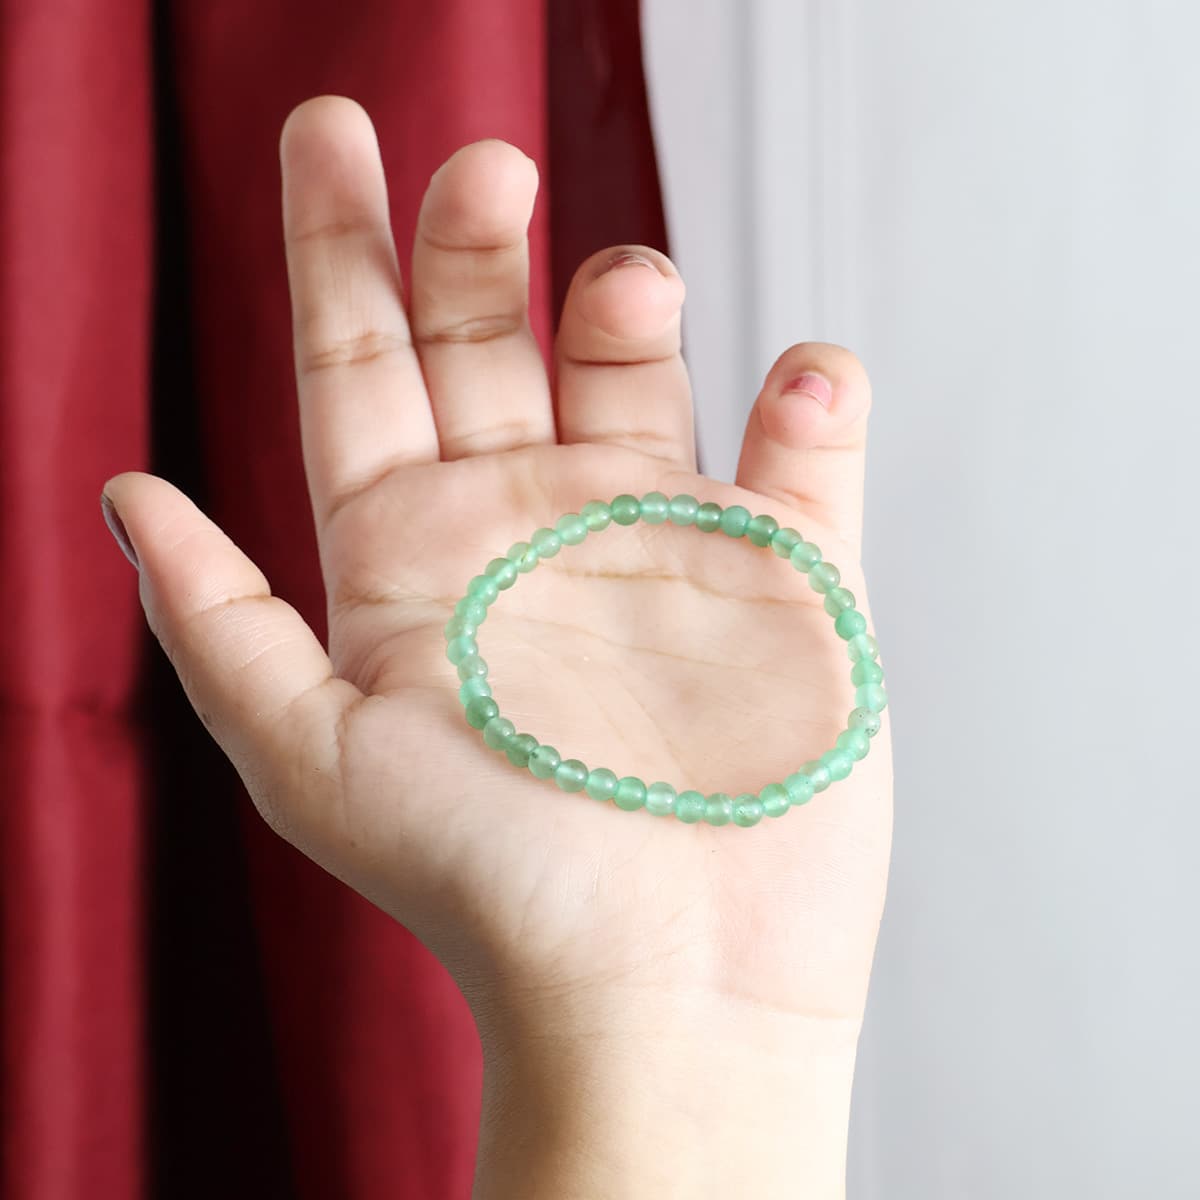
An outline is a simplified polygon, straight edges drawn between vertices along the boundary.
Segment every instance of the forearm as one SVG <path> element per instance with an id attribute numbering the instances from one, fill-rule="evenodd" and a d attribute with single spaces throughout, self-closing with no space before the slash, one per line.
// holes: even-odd
<path id="1" fill-rule="evenodd" d="M 717 1000 L 671 1000 L 648 1005 L 643 1000 L 593 1013 L 576 1027 L 556 1017 L 539 1026 L 532 1011 L 484 1030 L 484 1092 L 474 1200 L 573 1200 L 593 1197 L 614 1200 L 753 1196 L 758 1200 L 840 1200 L 844 1197 L 847 1130 L 858 1028 L 856 1022 L 733 1009 Z"/>

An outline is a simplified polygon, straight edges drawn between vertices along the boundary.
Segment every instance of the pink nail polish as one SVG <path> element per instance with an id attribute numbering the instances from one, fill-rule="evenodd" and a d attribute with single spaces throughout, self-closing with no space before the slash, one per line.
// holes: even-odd
<path id="1" fill-rule="evenodd" d="M 785 393 L 802 392 L 811 396 L 827 409 L 831 408 L 833 397 L 833 389 L 831 383 L 823 376 L 814 372 L 808 372 L 786 384 L 782 390 Z"/>

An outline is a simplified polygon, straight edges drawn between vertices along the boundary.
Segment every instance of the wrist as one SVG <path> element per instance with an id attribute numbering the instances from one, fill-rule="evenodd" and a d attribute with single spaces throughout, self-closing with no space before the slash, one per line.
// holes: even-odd
<path id="1" fill-rule="evenodd" d="M 629 991 L 580 1002 L 570 995 L 477 1016 L 484 1053 L 484 1091 L 474 1200 L 604 1197 L 608 1200 L 749 1195 L 765 1200 L 803 1195 L 811 1200 L 840 1200 L 844 1197 L 847 1132 L 859 1020 L 741 1007 L 721 997 Z"/>

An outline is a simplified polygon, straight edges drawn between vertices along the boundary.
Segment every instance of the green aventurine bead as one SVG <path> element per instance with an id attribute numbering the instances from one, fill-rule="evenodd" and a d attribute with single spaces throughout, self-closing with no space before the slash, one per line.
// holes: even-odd
<path id="1" fill-rule="evenodd" d="M 506 718 L 499 716 L 494 716 L 483 726 L 483 736 L 485 744 L 494 749 L 505 749 L 508 741 L 515 733 L 515 728 L 512 722 Z"/>
<path id="2" fill-rule="evenodd" d="M 776 783 L 767 784 L 760 792 L 759 797 L 765 815 L 773 818 L 781 816 L 787 811 L 790 803 L 788 794 L 783 785 Z"/>
<path id="3" fill-rule="evenodd" d="M 750 793 L 746 793 L 738 796 L 733 804 L 732 821 L 740 827 L 750 827 L 757 824 L 762 818 L 764 814 L 764 807 L 758 796 Z"/>
<path id="4" fill-rule="evenodd" d="M 801 543 L 804 539 L 794 528 L 784 527 L 775 531 L 771 539 L 771 547 L 775 554 L 782 558 L 790 558 L 791 553 L 795 546 Z"/>
<path id="5" fill-rule="evenodd" d="M 866 631 L 866 618 L 855 609 L 846 609 L 837 615 L 835 622 L 835 630 L 840 637 L 847 640 Z"/>
<path id="6" fill-rule="evenodd" d="M 802 541 L 793 547 L 789 555 L 791 563 L 798 570 L 806 573 L 815 565 L 821 561 L 822 555 L 819 547 L 812 543 L 806 541 Z"/>
<path id="7" fill-rule="evenodd" d="M 701 793 L 693 790 L 686 790 L 678 794 L 675 807 L 675 815 L 680 821 L 690 824 L 700 821 L 704 817 L 706 803 L 705 798 Z"/>
<path id="8" fill-rule="evenodd" d="M 474 638 L 464 635 L 452 639 L 447 643 L 446 654 L 449 661 L 456 666 L 467 656 L 477 654 L 478 646 Z"/>
<path id="9" fill-rule="evenodd" d="M 507 590 L 516 582 L 519 572 L 516 564 L 509 557 L 498 557 L 493 559 L 488 563 L 484 573 L 488 576 L 494 578 L 500 590 Z"/>
<path id="10" fill-rule="evenodd" d="M 476 697 L 490 697 L 492 693 L 491 686 L 486 677 L 476 676 L 463 681 L 459 689 L 459 697 L 464 706 L 472 699 Z"/>
<path id="11" fill-rule="evenodd" d="M 520 733 L 510 738 L 505 749 L 509 761 L 515 766 L 522 768 L 527 767 L 530 754 L 538 747 L 537 739 L 526 733 Z"/>
<path id="12" fill-rule="evenodd" d="M 593 500 L 584 505 L 581 509 L 581 514 L 589 530 L 594 532 L 604 530 L 612 521 L 612 512 L 610 506 L 602 501 Z"/>
<path id="13" fill-rule="evenodd" d="M 846 751 L 839 749 L 835 749 L 824 752 L 821 757 L 821 761 L 827 768 L 832 781 L 839 781 L 845 778 L 850 774 L 853 764 L 853 759 Z"/>
<path id="14" fill-rule="evenodd" d="M 499 587 L 495 579 L 481 574 L 472 578 L 467 587 L 467 595 L 485 604 L 491 604 L 498 597 Z"/>
<path id="15" fill-rule="evenodd" d="M 465 617 L 456 615 L 451 618 L 444 627 L 444 636 L 449 640 L 461 636 L 473 636 L 476 631 L 477 626 Z"/>
<path id="16" fill-rule="evenodd" d="M 528 573 L 536 567 L 538 562 L 538 555 L 529 542 L 521 541 L 514 544 L 507 553 L 507 557 L 516 565 L 520 573 Z"/>
<path id="17" fill-rule="evenodd" d="M 469 678 L 477 676 L 482 677 L 487 675 L 488 669 L 486 662 L 477 654 L 470 654 L 461 659 L 457 666 L 457 672 L 460 679 L 464 681 Z"/>
<path id="18" fill-rule="evenodd" d="M 851 638 L 847 643 L 847 649 L 850 659 L 856 662 L 862 659 L 875 659 L 878 654 L 878 643 L 874 637 L 864 633 Z"/>
<path id="19" fill-rule="evenodd" d="M 555 771 L 554 779 L 557 786 L 562 790 L 569 793 L 579 792 L 583 789 L 588 777 L 588 768 L 581 761 L 574 759 L 561 761 Z"/>
<path id="20" fill-rule="evenodd" d="M 812 760 L 800 766 L 800 772 L 804 773 L 811 779 L 814 793 L 820 793 L 827 789 L 832 781 L 827 765 L 823 761 Z"/>
<path id="21" fill-rule="evenodd" d="M 661 492 L 653 491 L 644 495 L 640 503 L 641 517 L 647 524 L 656 525 L 664 523 L 667 519 L 669 508 L 669 498 Z"/>
<path id="22" fill-rule="evenodd" d="M 722 826 L 727 824 L 732 820 L 734 799 L 726 793 L 713 793 L 708 796 L 706 801 L 704 816 L 705 823 L 714 826 Z"/>
<path id="23" fill-rule="evenodd" d="M 611 503 L 612 520 L 617 524 L 623 526 L 629 526 L 635 523 L 640 517 L 640 504 L 637 498 L 629 494 L 620 494 Z"/>
<path id="24" fill-rule="evenodd" d="M 826 612 L 836 618 L 842 611 L 854 609 L 856 605 L 855 596 L 847 589 L 840 586 L 832 589 L 825 596 L 824 605 Z"/>
<path id="25" fill-rule="evenodd" d="M 721 506 L 713 502 L 706 502 L 699 505 L 695 520 L 695 527 L 702 532 L 714 532 L 719 528 L 722 512 Z"/>
<path id="26" fill-rule="evenodd" d="M 849 715 L 847 725 L 849 729 L 860 730 L 869 737 L 873 737 L 878 731 L 881 726 L 881 719 L 878 713 L 864 707 L 855 707 Z"/>
<path id="27" fill-rule="evenodd" d="M 606 768 L 595 768 L 589 774 L 585 786 L 588 795 L 592 798 L 599 801 L 605 801 L 613 797 L 618 782 L 615 773 Z"/>
<path id="28" fill-rule="evenodd" d="M 854 698 L 856 706 L 866 708 L 876 713 L 880 712 L 886 708 L 888 700 L 887 694 L 882 686 L 878 684 L 867 684 L 856 689 Z"/>
<path id="29" fill-rule="evenodd" d="M 754 546 L 765 547 L 769 545 L 774 534 L 779 528 L 778 521 L 771 516 L 763 514 L 752 517 L 746 526 L 746 537 Z"/>
<path id="30" fill-rule="evenodd" d="M 548 559 L 557 554 L 561 548 L 562 540 L 556 531 L 543 527 L 535 531 L 531 538 L 531 544 L 540 559 Z"/>
<path id="31" fill-rule="evenodd" d="M 688 494 L 680 494 L 673 497 L 669 503 L 668 511 L 669 521 L 678 526 L 689 526 L 694 524 L 699 507 L 699 502 L 695 497 Z"/>
<path id="32" fill-rule="evenodd" d="M 476 696 L 467 702 L 465 709 L 466 720 L 473 728 L 481 730 L 495 717 L 499 715 L 499 708 L 495 701 L 489 696 Z"/>
<path id="33" fill-rule="evenodd" d="M 857 686 L 881 682 L 883 678 L 883 669 L 874 659 L 864 658 L 856 662 L 851 672 L 851 681 Z"/>
<path id="34" fill-rule="evenodd" d="M 617 784 L 614 795 L 614 802 L 618 808 L 628 811 L 632 811 L 643 807 L 646 796 L 646 787 L 643 781 L 637 777 L 629 776 L 620 779 Z"/>
<path id="35" fill-rule="evenodd" d="M 582 542 L 586 536 L 588 531 L 587 523 L 580 514 L 568 513 L 558 519 L 555 528 L 563 544 L 568 545 L 576 545 Z"/>
<path id="36" fill-rule="evenodd" d="M 840 570 L 832 564 L 825 562 L 815 564 L 808 572 L 809 583 L 813 590 L 819 593 L 825 593 L 837 586 L 840 581 Z"/>
<path id="37" fill-rule="evenodd" d="M 870 748 L 870 739 L 866 732 L 860 729 L 853 729 L 849 728 L 840 732 L 836 740 L 836 747 L 848 754 L 853 760 L 858 761 L 866 757 Z"/>
<path id="38" fill-rule="evenodd" d="M 785 778 L 784 784 L 791 806 L 798 806 L 808 802 L 815 793 L 814 783 L 812 777 L 802 771 L 796 771 Z"/>
<path id="39" fill-rule="evenodd" d="M 670 784 L 663 782 L 655 782 L 646 789 L 645 804 L 646 810 L 655 816 L 665 816 L 673 813 L 677 797 L 676 791 Z"/>
<path id="40" fill-rule="evenodd" d="M 530 772 L 539 779 L 547 779 L 554 775 L 561 761 L 561 757 L 559 753 L 553 746 L 542 744 L 531 752 L 527 765 Z"/>
<path id="41" fill-rule="evenodd" d="M 740 505 L 732 505 L 725 508 L 720 517 L 720 528 L 722 532 L 731 537 L 739 537 L 745 535 L 751 516 L 748 510 Z"/>
<path id="42" fill-rule="evenodd" d="M 476 627 L 483 623 L 487 615 L 487 606 L 479 600 L 466 595 L 456 603 L 454 612 Z"/>

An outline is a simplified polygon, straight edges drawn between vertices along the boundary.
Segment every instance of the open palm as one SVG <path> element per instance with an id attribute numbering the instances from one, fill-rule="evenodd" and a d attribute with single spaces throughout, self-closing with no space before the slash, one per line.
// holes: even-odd
<path id="1" fill-rule="evenodd" d="M 283 836 L 412 929 L 445 962 L 479 1012 L 490 990 L 691 989 L 858 1025 L 882 902 L 891 825 L 891 753 L 887 719 L 850 776 L 794 811 L 750 829 L 686 824 L 562 791 L 511 764 L 465 723 L 442 631 L 469 580 L 514 543 L 592 500 L 659 490 L 770 514 L 820 546 L 870 621 L 859 559 L 868 379 L 849 351 L 822 342 L 794 345 L 772 367 L 752 413 L 735 486 L 696 474 L 690 391 L 679 349 L 683 283 L 661 252 L 617 246 L 585 261 L 571 286 L 557 335 L 553 388 L 528 322 L 528 224 L 538 180 L 531 160 L 501 141 L 474 143 L 455 154 L 430 181 L 417 231 L 407 306 L 402 296 L 375 133 L 363 109 L 344 97 L 317 97 L 291 113 L 280 140 L 304 455 L 329 603 L 329 653 L 242 553 L 169 482 L 129 471 L 105 485 L 137 548 L 145 610 L 197 711 L 235 765 L 260 811 Z M 495 601 L 477 635 L 500 709 L 520 730 L 589 765 L 707 792 L 755 792 L 831 748 L 855 700 L 845 645 L 808 580 L 768 549 L 669 523 L 608 528 L 542 562 Z M 828 407 L 786 385 L 809 370 L 833 383 Z"/>

